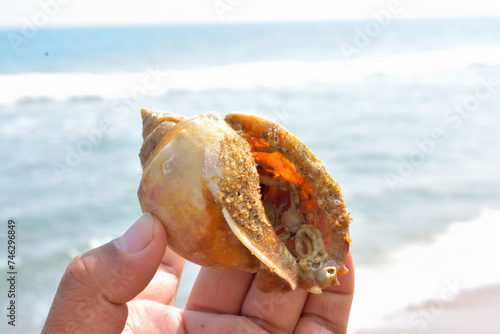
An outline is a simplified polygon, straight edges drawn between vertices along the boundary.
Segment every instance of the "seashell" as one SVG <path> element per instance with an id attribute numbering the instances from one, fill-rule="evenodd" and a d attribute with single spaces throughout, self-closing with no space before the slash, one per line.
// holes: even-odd
<path id="1" fill-rule="evenodd" d="M 299 287 L 318 294 L 327 286 L 339 284 L 337 277 L 347 272 L 345 265 L 350 244 L 348 227 L 351 220 L 339 187 L 326 170 L 324 165 L 305 144 L 278 124 L 258 116 L 232 112 L 222 120 L 214 112 L 190 118 L 170 113 L 163 113 L 142 109 L 144 143 L 140 155 L 143 173 L 138 193 L 142 211 L 154 213 L 164 224 L 168 235 L 169 247 L 186 259 L 202 266 L 225 270 L 257 272 L 254 283 L 261 291 L 268 293 L 286 292 Z"/>

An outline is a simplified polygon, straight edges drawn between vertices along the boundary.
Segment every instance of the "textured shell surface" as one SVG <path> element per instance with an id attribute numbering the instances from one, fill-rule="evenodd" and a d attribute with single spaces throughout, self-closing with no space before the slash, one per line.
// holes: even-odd
<path id="1" fill-rule="evenodd" d="M 324 287 L 338 284 L 337 277 L 347 272 L 345 265 L 350 243 L 348 226 L 351 220 L 339 187 L 328 173 L 323 164 L 305 144 L 278 124 L 259 116 L 240 113 L 228 114 L 224 120 L 212 113 L 191 117 L 142 109 L 144 143 L 140 155 L 143 172 L 138 194 L 142 210 L 156 215 L 166 227 L 169 247 L 188 260 L 201 265 L 217 269 L 257 272 L 254 283 L 262 292 L 273 293 L 290 291 L 298 287 L 319 294 Z"/>

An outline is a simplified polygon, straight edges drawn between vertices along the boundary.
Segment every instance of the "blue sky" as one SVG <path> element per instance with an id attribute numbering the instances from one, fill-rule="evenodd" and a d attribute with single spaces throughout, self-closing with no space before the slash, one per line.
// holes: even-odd
<path id="1" fill-rule="evenodd" d="M 304 20 L 329 19 L 370 18 L 376 12 L 393 9 L 394 16 L 401 17 L 471 16 L 492 15 L 500 16 L 500 7 L 490 0 L 354 0 L 350 1 L 328 0 L 179 0 L 137 0 L 131 1 L 109 0 L 0 0 L 0 27 L 22 27 L 29 22 L 42 26 L 68 26 L 171 23 L 190 22 L 250 21 L 269 20 Z"/>

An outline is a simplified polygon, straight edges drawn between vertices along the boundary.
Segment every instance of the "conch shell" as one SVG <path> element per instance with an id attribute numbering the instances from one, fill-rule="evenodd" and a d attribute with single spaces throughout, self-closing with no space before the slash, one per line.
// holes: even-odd
<path id="1" fill-rule="evenodd" d="M 143 174 L 138 193 L 142 211 L 154 213 L 165 225 L 170 248 L 186 259 L 203 266 L 219 269 L 257 272 L 254 284 L 262 291 L 268 293 L 286 292 L 300 287 L 314 293 L 320 293 L 324 287 L 338 284 L 337 277 L 347 272 L 345 265 L 350 243 L 348 227 L 351 220 L 339 187 L 327 172 L 323 164 L 306 145 L 278 124 L 258 116 L 239 113 L 228 114 L 223 121 L 214 112 L 190 118 L 170 113 L 163 113 L 142 109 L 144 142 L 140 154 Z"/>

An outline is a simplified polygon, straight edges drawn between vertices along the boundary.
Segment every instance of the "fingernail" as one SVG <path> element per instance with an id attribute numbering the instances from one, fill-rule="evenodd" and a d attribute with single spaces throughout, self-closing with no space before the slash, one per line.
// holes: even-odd
<path id="1" fill-rule="evenodd" d="M 146 247 L 153 239 L 153 228 L 154 224 L 152 215 L 149 213 L 145 213 L 119 238 L 117 242 L 119 247 L 124 251 L 128 253 L 135 253 L 140 251 Z"/>

